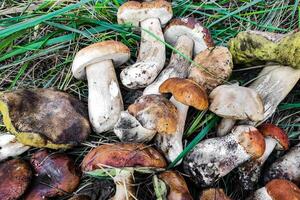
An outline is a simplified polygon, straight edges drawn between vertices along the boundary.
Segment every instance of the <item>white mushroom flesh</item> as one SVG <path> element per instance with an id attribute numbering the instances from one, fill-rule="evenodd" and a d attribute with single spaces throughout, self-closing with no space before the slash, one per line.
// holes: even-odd
<path id="1" fill-rule="evenodd" d="M 14 157 L 19 155 L 23 153 L 29 149 L 31 147 L 27 146 L 26 146 L 16 141 L 16 139 L 14 135 L 6 134 L 1 134 L 0 137 L 0 161 L 4 160 L 10 157 Z"/>
<path id="2" fill-rule="evenodd" d="M 110 199 L 113 200 L 132 200 L 136 199 L 135 194 L 134 184 L 133 177 L 133 170 L 123 169 L 116 169 L 117 174 L 113 178 L 114 182 L 116 186 L 116 190 L 115 195 Z"/>

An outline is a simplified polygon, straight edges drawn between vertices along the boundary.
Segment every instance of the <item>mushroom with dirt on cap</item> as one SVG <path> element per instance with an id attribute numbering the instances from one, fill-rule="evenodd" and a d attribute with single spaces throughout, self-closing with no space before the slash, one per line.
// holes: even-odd
<path id="1" fill-rule="evenodd" d="M 226 175 L 235 168 L 245 162 L 251 159 L 255 159 L 261 157 L 265 149 L 265 144 L 264 139 L 260 132 L 255 128 L 251 126 L 242 126 L 242 125 L 234 128 L 231 133 L 225 136 L 208 139 L 202 141 L 193 148 L 186 156 L 183 161 L 183 166 L 184 170 L 191 178 L 195 183 L 199 185 L 204 187 L 209 186 L 216 182 L 217 180 Z"/>
<path id="2" fill-rule="evenodd" d="M 88 153 L 85 157 L 82 163 L 82 171 L 93 176 L 112 176 L 116 186 L 115 195 L 110 199 L 117 200 L 130 200 L 135 199 L 135 192 L 134 185 L 133 174 L 135 170 L 144 171 L 144 172 L 149 171 L 151 172 L 164 169 L 166 166 L 166 162 L 162 155 L 152 147 L 146 146 L 142 144 L 132 143 L 128 144 L 123 143 L 119 144 L 106 144 L 95 148 Z"/>
<path id="3" fill-rule="evenodd" d="M 165 63 L 166 55 L 165 49 L 164 38 L 162 31 L 161 26 L 166 24 L 173 16 L 171 3 L 163 0 L 155 0 L 151 2 L 145 2 L 129 1 L 120 6 L 118 10 L 117 16 L 119 24 L 128 23 L 132 23 L 135 27 L 140 25 L 141 29 L 141 41 L 139 53 L 136 63 L 123 69 L 120 75 L 121 81 L 125 87 L 133 89 L 143 88 L 152 83 L 163 68 Z"/>
<path id="4" fill-rule="evenodd" d="M 287 134 L 280 128 L 278 126 L 268 123 L 267 123 L 258 127 L 259 132 L 263 134 L 265 138 L 265 152 L 260 158 L 246 162 L 245 163 L 238 167 L 238 178 L 241 185 L 244 190 L 253 190 L 257 186 L 261 173 L 262 168 L 265 162 L 275 148 L 278 150 L 287 150 L 289 147 L 289 142 Z"/>
<path id="5" fill-rule="evenodd" d="M 201 195 L 199 196 L 199 200 L 230 200 L 232 199 L 228 197 L 225 193 L 223 189 L 219 188 L 208 188 L 201 192 Z"/>
<path id="6" fill-rule="evenodd" d="M 89 91 L 88 98 L 89 117 L 94 130 L 98 133 L 101 133 L 113 129 L 114 126 L 120 115 L 120 113 L 123 109 L 123 102 L 114 67 L 121 65 L 127 61 L 130 57 L 130 49 L 121 42 L 109 40 L 109 41 L 98 42 L 82 49 L 76 54 L 73 61 L 72 70 L 74 77 L 78 79 L 82 79 L 87 78 Z"/>

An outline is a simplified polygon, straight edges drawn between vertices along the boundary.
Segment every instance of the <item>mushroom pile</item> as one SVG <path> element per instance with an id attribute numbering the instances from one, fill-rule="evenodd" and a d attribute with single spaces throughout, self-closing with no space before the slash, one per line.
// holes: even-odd
<path id="1" fill-rule="evenodd" d="M 100 41 L 83 48 L 76 53 L 71 68 L 73 76 L 80 80 L 87 80 L 88 90 L 87 107 L 79 100 L 65 92 L 49 89 L 22 89 L 11 91 L 0 92 L 0 109 L 5 127 L 9 133 L 0 134 L 0 200 L 26 199 L 31 200 L 66 198 L 73 200 L 94 200 L 95 198 L 79 186 L 84 179 L 84 187 L 96 179 L 112 179 L 115 188 L 111 194 L 110 200 L 133 200 L 138 198 L 139 187 L 135 178 L 137 174 L 148 181 L 152 182 L 151 188 L 156 199 L 167 200 L 191 200 L 196 198 L 200 200 L 231 200 L 230 196 L 220 182 L 228 176 L 235 176 L 234 182 L 253 200 L 300 200 L 300 144 L 290 143 L 287 131 L 270 120 L 279 105 L 297 83 L 300 77 L 300 32 L 282 34 L 254 31 L 243 31 L 230 40 L 227 47 L 215 45 L 208 30 L 194 17 L 173 19 L 172 3 L 164 0 L 142 1 L 129 1 L 120 6 L 117 13 L 118 24 L 129 24 L 142 36 L 136 61 L 133 65 L 130 60 L 130 49 L 120 41 L 99 39 Z M 190 111 L 202 111 L 221 120 L 215 129 L 202 140 L 190 148 L 185 148 L 186 144 L 194 138 L 185 137 L 186 123 Z M 264 68 L 250 85 L 229 82 L 234 66 L 263 64 Z M 123 86 L 132 92 L 143 89 L 142 95 L 138 97 L 129 105 L 123 103 Z M 110 143 L 95 141 L 88 145 L 84 143 L 92 132 L 104 138 L 113 135 L 116 142 Z M 84 156 L 83 160 L 79 159 L 73 160 L 74 156 L 67 151 L 80 145 L 88 146 L 85 151 L 75 152 Z M 167 46 L 173 50 L 169 59 L 166 53 Z M 17 158 L 27 152 L 27 157 Z M 95 140 L 96 136 L 88 139 Z"/>

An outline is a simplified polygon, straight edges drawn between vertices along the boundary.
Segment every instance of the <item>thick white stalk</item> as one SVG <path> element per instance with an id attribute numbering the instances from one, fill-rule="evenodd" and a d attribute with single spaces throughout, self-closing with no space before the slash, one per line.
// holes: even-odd
<path id="1" fill-rule="evenodd" d="M 88 101 L 89 113 L 89 117 L 93 127 L 96 132 L 101 133 L 112 129 L 117 121 L 121 112 L 124 108 L 122 98 L 117 79 L 115 71 L 114 66 L 111 60 L 108 60 L 97 63 L 89 65 L 86 69 L 87 78 L 88 82 L 89 94 Z"/>
<path id="2" fill-rule="evenodd" d="M 136 199 L 135 196 L 135 190 L 133 184 L 134 183 L 133 178 L 133 170 L 123 169 L 116 169 L 117 173 L 117 174 L 113 179 L 116 186 L 116 188 L 115 195 L 110 199 L 113 200 L 132 200 Z"/>
<path id="3" fill-rule="evenodd" d="M 6 134 L 1 134 L 0 137 L 0 161 L 1 161 L 10 157 L 14 157 L 19 155 L 23 153 L 29 149 L 31 147 L 27 146 L 26 146 L 16 141 L 16 139 L 14 135 Z"/>
<path id="4" fill-rule="evenodd" d="M 143 95 L 152 94 L 160 94 L 159 92 L 159 88 L 162 83 L 166 80 L 170 78 L 176 77 L 179 78 L 183 78 L 187 77 L 188 72 L 188 68 L 190 64 L 188 60 L 180 55 L 179 53 L 173 52 L 171 56 L 169 65 L 162 71 L 153 83 L 146 87 L 143 93 Z M 190 58 L 191 58 L 193 50 L 193 40 L 188 37 L 184 35 L 183 35 L 178 38 L 178 39 L 176 43 L 175 48 L 180 52 Z"/>
<path id="5" fill-rule="evenodd" d="M 162 69 L 164 65 L 166 57 L 165 52 L 165 44 L 163 43 L 164 39 L 162 31 L 160 22 L 158 18 L 150 18 L 141 22 L 141 43 L 139 53 L 137 60 L 135 64 L 127 67 L 121 72 L 120 77 L 123 84 L 127 87 L 133 89 L 142 88 L 147 86 L 153 82 Z"/>

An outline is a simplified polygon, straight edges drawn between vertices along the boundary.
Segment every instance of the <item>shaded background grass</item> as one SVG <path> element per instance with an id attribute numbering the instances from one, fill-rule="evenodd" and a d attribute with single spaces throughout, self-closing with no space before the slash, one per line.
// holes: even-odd
<path id="1" fill-rule="evenodd" d="M 82 1 L 62 0 L 58 1 L 2 0 L 0 4 L 0 90 L 11 90 L 21 88 L 55 88 L 72 94 L 86 103 L 88 92 L 86 81 L 76 80 L 72 75 L 70 67 L 74 56 L 79 49 L 92 43 L 109 39 L 121 41 L 131 49 L 132 56 L 128 64 L 135 63 L 140 38 L 138 33 L 134 33 L 130 27 L 116 24 L 116 14 L 118 7 L 125 1 L 119 0 L 104 0 L 98 1 L 86 0 Z M 174 16 L 179 17 L 195 16 L 209 29 L 216 44 L 226 46 L 227 41 L 241 31 L 250 29 L 285 33 L 299 28 L 299 1 L 273 0 L 239 0 L 199 1 L 178 0 L 172 1 Z M 282 104 L 270 120 L 286 130 L 293 143 L 297 143 L 300 132 L 300 110 L 299 83 Z M 214 118 L 210 113 L 191 111 L 190 109 L 187 120 L 185 144 L 191 141 Z M 92 192 L 99 199 L 105 199 L 113 192 L 114 188 L 110 181 L 106 180 L 95 181 L 95 179 L 85 176 L 77 192 Z M 103 143 L 119 141 L 111 132 L 103 135 L 92 134 L 88 140 L 80 147 L 67 151 L 79 166 L 83 156 L 90 148 Z M 216 186 L 223 187 L 230 196 L 235 199 L 243 199 L 247 194 L 243 193 L 235 182 L 234 172 L 217 182 Z M 137 188 L 139 199 L 154 199 L 151 181 L 151 174 L 141 179 L 137 178 Z M 231 81 L 237 81 L 244 85 L 253 79 L 261 69 L 242 69 L 236 66 Z M 132 100 L 131 95 L 136 94 L 121 88 L 127 105 Z M 190 183 L 191 192 L 196 196 L 200 190 Z M 206 136 L 203 131 L 201 136 L 209 137 L 214 136 L 214 126 Z M 37 149 L 32 149 L 25 154 L 26 159 Z M 275 152 L 273 157 L 279 156 L 283 152 Z M 168 59 L 172 50 L 168 48 Z M 5 131 L 4 126 L 1 122 L 1 130 Z"/>

